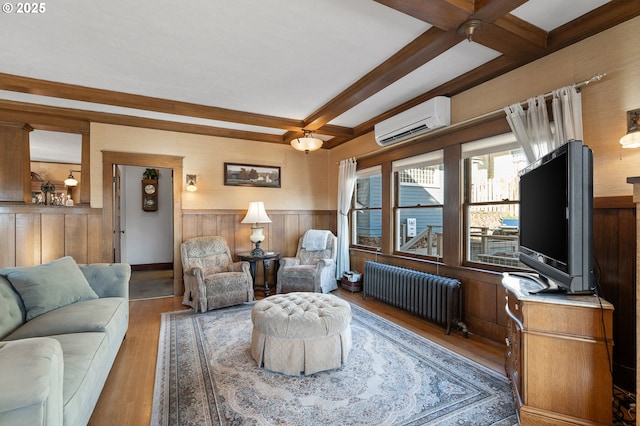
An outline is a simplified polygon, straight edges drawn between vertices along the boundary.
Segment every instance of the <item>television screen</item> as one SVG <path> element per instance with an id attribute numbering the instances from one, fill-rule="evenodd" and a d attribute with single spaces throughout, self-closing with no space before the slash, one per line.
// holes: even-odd
<path id="1" fill-rule="evenodd" d="M 592 271 L 592 211 L 593 207 L 592 158 L 591 150 L 580 141 L 569 141 L 524 169 L 520 174 L 520 215 L 519 246 L 521 262 L 533 269 L 542 277 L 549 288 L 563 290 L 573 294 L 593 293 Z"/>
<path id="2" fill-rule="evenodd" d="M 567 238 L 568 232 L 567 162 L 568 156 L 566 152 L 554 158 L 542 167 L 535 168 L 529 173 L 522 176 L 520 182 L 520 191 L 525 194 L 520 203 L 520 221 L 521 225 L 520 234 L 521 244 L 528 249 L 548 257 L 548 262 L 554 262 L 555 266 L 567 272 L 568 250 Z"/>

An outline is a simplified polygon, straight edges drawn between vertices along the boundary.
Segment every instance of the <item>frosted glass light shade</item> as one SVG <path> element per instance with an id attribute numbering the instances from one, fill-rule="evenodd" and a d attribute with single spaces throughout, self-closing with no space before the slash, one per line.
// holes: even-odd
<path id="1" fill-rule="evenodd" d="M 628 133 L 620 139 L 620 145 L 624 148 L 636 148 L 640 147 L 640 131 L 637 130 L 632 132 Z"/>
<path id="2" fill-rule="evenodd" d="M 640 109 L 629 111 L 627 113 L 627 134 L 622 137 L 619 142 L 622 148 L 636 148 L 640 147 L 640 130 L 638 127 L 638 122 L 640 118 Z"/>
<path id="3" fill-rule="evenodd" d="M 321 139 L 313 137 L 312 133 L 309 131 L 304 131 L 304 136 L 302 137 L 291 140 L 291 146 L 295 149 L 306 153 L 320 149 L 324 143 Z"/>
<path id="4" fill-rule="evenodd" d="M 65 186 L 69 187 L 73 187 L 78 185 L 78 183 L 77 179 L 75 179 L 72 173 L 72 171 L 71 170 L 68 176 L 64 181 Z"/>

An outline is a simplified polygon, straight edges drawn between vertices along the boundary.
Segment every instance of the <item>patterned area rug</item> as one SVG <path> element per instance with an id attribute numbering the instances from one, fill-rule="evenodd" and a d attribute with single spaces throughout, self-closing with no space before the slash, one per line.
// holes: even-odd
<path id="1" fill-rule="evenodd" d="M 163 313 L 151 425 L 463 425 L 515 425 L 517 421 L 511 390 L 506 378 L 352 304 L 352 325 L 353 347 L 347 363 L 340 369 L 306 376 L 294 377 L 259 369 L 250 355 L 251 323 L 250 317 L 251 304 L 197 314 L 187 311 Z"/>

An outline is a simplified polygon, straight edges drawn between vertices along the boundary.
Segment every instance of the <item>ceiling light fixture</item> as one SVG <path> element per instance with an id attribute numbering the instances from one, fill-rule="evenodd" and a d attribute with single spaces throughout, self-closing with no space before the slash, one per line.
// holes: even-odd
<path id="1" fill-rule="evenodd" d="M 323 145 L 323 141 L 321 139 L 313 137 L 312 132 L 308 130 L 303 130 L 304 136 L 296 138 L 291 141 L 292 147 L 300 151 L 304 151 L 306 155 L 311 151 L 319 150 Z"/>
<path id="2" fill-rule="evenodd" d="M 482 26 L 482 21 L 478 19 L 470 19 L 459 26 L 458 33 L 466 38 L 471 43 L 473 36 Z"/>
<path id="3" fill-rule="evenodd" d="M 638 128 L 638 122 L 640 118 L 640 109 L 636 109 L 627 112 L 627 134 L 622 137 L 619 142 L 623 148 L 636 148 L 640 147 L 640 131 Z"/>

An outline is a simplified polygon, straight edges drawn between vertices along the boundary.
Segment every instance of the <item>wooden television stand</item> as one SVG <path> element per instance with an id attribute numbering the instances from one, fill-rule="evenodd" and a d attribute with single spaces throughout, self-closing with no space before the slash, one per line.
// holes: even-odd
<path id="1" fill-rule="evenodd" d="M 589 425 L 612 424 L 612 380 L 611 369 L 613 342 L 612 332 L 613 305 L 593 295 L 579 296 L 560 294 L 529 294 L 527 277 L 505 274 L 502 283 L 506 291 L 506 312 L 508 316 L 506 362 L 505 367 L 513 389 L 521 425 Z"/>

